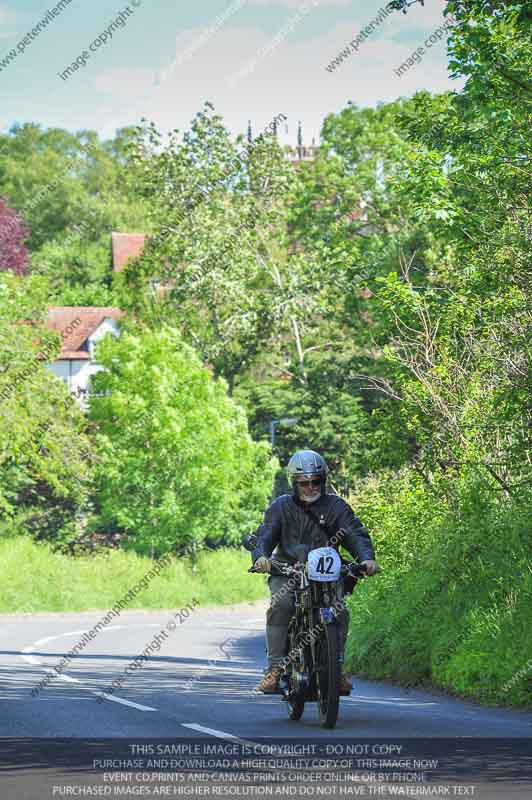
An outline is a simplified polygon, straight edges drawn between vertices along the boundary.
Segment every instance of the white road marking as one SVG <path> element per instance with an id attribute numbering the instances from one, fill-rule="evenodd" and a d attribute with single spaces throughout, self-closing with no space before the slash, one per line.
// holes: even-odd
<path id="1" fill-rule="evenodd" d="M 67 675 L 61 675 L 57 677 L 66 682 L 73 683 L 80 683 L 80 680 Z"/>
<path id="2" fill-rule="evenodd" d="M 32 655 L 27 654 L 29 655 L 22 655 L 21 657 L 28 663 L 32 665 L 38 666 L 42 666 L 41 662 L 36 658 Z M 28 653 L 32 651 L 34 647 L 30 647 L 22 651 L 24 653 Z"/>
<path id="3" fill-rule="evenodd" d="M 22 650 L 21 658 L 31 665 L 41 667 L 50 673 L 51 671 L 33 655 L 34 651 L 39 647 L 56 639 L 75 635 L 78 636 L 87 632 L 85 629 L 80 631 L 72 631 L 42 638 L 36 641 Z M 114 631 L 126 628 L 127 626 L 119 625 L 121 626 L 112 626 L 107 629 L 103 629 L 103 632 L 114 632 Z"/>
<path id="4" fill-rule="evenodd" d="M 215 729 L 205 727 L 195 723 L 181 723 L 182 726 L 191 729 L 198 731 L 198 732 L 207 734 L 214 737 L 236 742 L 250 746 L 255 746 L 258 744 L 252 741 L 243 739 L 235 735 Z"/>
<path id="5" fill-rule="evenodd" d="M 28 646 L 22 650 L 22 653 L 30 653 L 42 645 L 59 638 L 77 635 L 82 635 L 88 631 L 85 629 L 83 630 L 71 631 L 50 636 L 45 637 L 35 641 L 33 644 Z M 129 626 L 121 625 L 117 625 L 115 626 L 110 626 L 101 630 L 100 632 L 115 632 L 113 631 L 124 629 Z"/>
<path id="6" fill-rule="evenodd" d="M 36 641 L 31 645 L 23 649 L 21 657 L 29 664 L 40 667 L 48 674 L 65 682 L 70 683 L 81 684 L 80 680 L 65 674 L 58 675 L 37 659 L 32 654 L 37 648 L 56 639 L 64 637 L 82 635 L 88 631 L 83 630 L 79 631 L 71 631 L 55 635 L 42 638 Z M 103 697 L 107 700 L 143 711 L 150 712 L 155 712 L 157 709 L 137 703 L 87 687 L 80 687 L 85 690 Z M 101 630 L 100 632 L 113 632 L 129 627 L 124 625 L 115 625 Z M 147 627 L 154 627 L 151 624 Z"/>
<path id="7" fill-rule="evenodd" d="M 227 667 L 233 666 L 236 664 L 244 664 L 251 663 L 251 659 L 212 659 L 211 662 L 205 664 L 199 665 L 197 669 L 192 675 L 206 675 L 208 670 L 224 672 L 227 671 Z M 264 674 L 261 670 L 250 668 L 246 669 L 246 668 L 241 667 L 231 670 L 231 671 L 235 678 L 251 676 L 252 677 Z M 182 680 L 187 680 L 190 678 L 183 676 Z"/>
<path id="8" fill-rule="evenodd" d="M 362 703 L 371 703 L 378 704 L 393 705 L 405 707 L 426 706 L 438 705 L 438 702 L 431 702 L 427 701 L 423 702 L 410 701 L 383 700 L 364 698 L 355 696 L 351 696 L 343 699 L 345 699 L 351 702 Z"/>
<path id="9" fill-rule="evenodd" d="M 81 680 L 64 674 L 57 675 L 32 655 L 38 647 L 60 638 L 83 635 L 87 630 L 79 630 L 66 632 L 52 636 L 44 637 L 23 649 L 21 657 L 33 666 L 38 666 L 56 678 L 68 683 L 80 684 Z M 439 704 L 431 701 L 410 701 L 406 698 L 398 698 L 378 699 L 365 696 L 352 696 L 346 699 L 353 703 L 370 703 L 405 707 L 430 706 Z M 257 744 L 249 740 L 242 739 L 236 735 L 199 725 L 195 723 L 182 723 L 182 726 L 214 737 L 249 745 Z M 81 687 L 85 690 L 103 697 L 107 700 L 142 711 L 154 712 L 158 709 L 137 703 L 87 687 Z M 129 627 L 124 625 L 116 625 L 105 628 L 99 632 L 112 632 Z M 217 664 L 209 664 L 208 667 L 213 668 L 224 669 L 225 665 L 221 659 L 217 659 Z M 213 627 L 225 628 L 233 630 L 241 630 L 243 629 L 214 623 Z M 240 675 L 258 674 L 256 670 L 250 671 L 242 669 L 238 671 Z M 259 620 L 242 620 L 243 623 L 259 622 Z M 156 624 L 148 624 L 143 627 L 160 627 Z"/>
<path id="10" fill-rule="evenodd" d="M 94 694 L 98 694 L 98 696 L 103 696 L 107 700 L 111 701 L 131 707 L 141 711 L 154 712 L 158 710 L 154 708 L 123 699 L 114 695 L 110 695 L 104 692 L 103 693 L 97 690 L 89 689 L 87 690 Z"/>
<path id="11" fill-rule="evenodd" d="M 387 696 L 385 699 L 392 700 L 407 701 L 409 698 L 405 696 L 401 696 L 397 697 Z M 362 699 L 384 699 L 384 698 L 375 697 L 355 694 L 351 696 Z M 411 702 L 419 702 L 413 700 Z M 356 681 L 356 677 L 354 680 Z"/>
<path id="12" fill-rule="evenodd" d="M 241 631 L 250 633 L 254 633 L 263 632 L 257 627 L 240 627 L 228 625 L 218 624 L 214 624 L 209 626 L 211 628 L 230 631 Z"/>
<path id="13" fill-rule="evenodd" d="M 55 636 L 50 636 L 43 638 L 35 642 L 34 645 L 30 646 L 30 648 L 26 648 L 23 652 L 25 652 L 29 650 L 34 647 L 39 646 L 53 640 L 53 639 L 58 638 Z"/>
<path id="14" fill-rule="evenodd" d="M 211 736 L 233 742 L 235 742 L 256 748 L 267 746 L 270 754 L 282 754 L 282 748 L 274 744 L 270 745 L 261 744 L 252 740 L 247 740 L 230 733 L 207 727 L 194 723 L 181 723 L 182 726 L 191 729 L 198 731 L 200 733 L 207 734 Z"/>

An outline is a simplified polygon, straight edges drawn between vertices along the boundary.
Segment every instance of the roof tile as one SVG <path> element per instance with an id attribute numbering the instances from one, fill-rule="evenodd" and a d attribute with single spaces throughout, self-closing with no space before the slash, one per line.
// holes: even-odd
<path id="1" fill-rule="evenodd" d="M 58 356 L 59 360 L 85 359 L 89 358 L 88 352 L 81 349 L 89 336 L 97 329 L 104 319 L 109 318 L 118 321 L 125 313 L 116 307 L 75 307 L 53 306 L 48 308 L 48 316 L 46 324 L 48 328 L 57 332 L 62 336 L 61 350 Z"/>
<path id="2" fill-rule="evenodd" d="M 145 243 L 146 237 L 145 233 L 126 233 L 112 232 L 111 238 L 112 242 L 113 268 L 114 272 L 121 272 L 124 268 L 128 260 L 137 257 L 141 253 Z"/>

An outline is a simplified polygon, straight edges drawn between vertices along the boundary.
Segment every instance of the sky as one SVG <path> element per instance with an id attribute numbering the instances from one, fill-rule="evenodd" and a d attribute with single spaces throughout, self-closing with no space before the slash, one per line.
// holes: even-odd
<path id="1" fill-rule="evenodd" d="M 338 112 L 350 102 L 358 106 L 372 106 L 426 89 L 434 93 L 461 87 L 448 77 L 443 11 L 445 0 L 425 0 L 424 7 L 417 3 L 406 13 L 383 14 L 354 51 L 350 44 L 386 5 L 386 0 L 169 0 L 89 0 L 13 0 L 0 2 L 0 130 L 6 132 L 14 123 L 34 122 L 46 127 L 96 130 L 102 138 L 112 137 L 117 128 L 138 123 L 143 116 L 163 130 L 186 130 L 194 114 L 209 100 L 234 135 L 246 132 L 249 119 L 255 135 L 280 113 L 288 118 L 279 131 L 280 143 L 295 144 L 300 120 L 305 144 L 317 141 L 325 115 Z M 346 47 L 350 53 L 334 70 L 325 69 Z M 419 47 L 423 51 L 401 75 L 396 72 Z M 47 17 L 48 23 L 35 33 L 36 26 Z"/>

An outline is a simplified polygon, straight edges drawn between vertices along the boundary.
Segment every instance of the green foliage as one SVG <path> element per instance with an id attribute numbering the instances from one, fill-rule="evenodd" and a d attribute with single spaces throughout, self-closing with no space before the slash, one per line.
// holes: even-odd
<path id="1" fill-rule="evenodd" d="M 532 84 L 529 79 L 532 72 L 532 12 L 529 3 L 525 1 L 487 0 L 448 0 L 446 11 L 454 15 L 458 24 L 453 26 L 450 44 L 450 67 L 454 75 L 467 76 L 466 93 L 480 105 L 491 107 L 499 118 L 504 118 L 515 104 L 530 102 L 532 98 Z M 497 100 L 498 96 L 504 101 L 500 106 Z"/>
<path id="2" fill-rule="evenodd" d="M 60 287 L 52 297 L 54 305 L 65 306 L 85 306 L 108 307 L 120 307 L 120 296 L 114 288 L 108 288 L 105 284 L 92 282 L 80 286 L 64 287 Z"/>
<path id="3" fill-rule="evenodd" d="M 532 650 L 529 616 L 532 588 L 530 523 L 532 503 L 530 495 L 521 502 L 496 500 L 496 485 L 471 472 L 456 478 L 453 494 L 445 498 L 447 478 L 442 474 L 431 488 L 411 470 L 369 481 L 350 499 L 372 532 L 383 573 L 357 587 L 353 597 L 348 649 L 349 666 L 355 671 L 376 678 L 390 678 L 409 685 L 430 683 L 490 704 L 532 703 L 532 674 L 517 675 L 530 657 Z"/>
<path id="4" fill-rule="evenodd" d="M 79 225 L 60 240 L 54 240 L 43 245 L 32 257 L 32 273 L 47 276 L 51 290 L 58 299 L 64 294 L 72 290 L 83 291 L 88 284 L 105 289 L 105 283 L 109 282 L 112 269 L 111 264 L 111 230 L 107 231 L 100 241 L 92 241 L 90 230 Z"/>
<path id="5" fill-rule="evenodd" d="M 183 342 L 177 331 L 164 326 L 159 332 L 147 331 L 141 334 L 124 331 L 117 341 L 103 341 L 97 356 L 106 369 L 95 378 L 95 387 L 108 395 L 92 402 L 91 418 L 99 427 L 99 451 L 101 459 L 96 497 L 101 522 L 105 527 L 113 526 L 128 534 L 125 545 L 139 552 L 160 554 L 205 543 L 238 542 L 249 528 L 257 524 L 271 490 L 274 466 L 265 443 L 254 443 L 249 436 L 244 412 L 226 395 L 225 381 L 214 380 L 190 347 Z"/>
<path id="6" fill-rule="evenodd" d="M 512 104 L 508 87 L 524 76 L 518 59 L 530 62 L 530 28 L 524 4 L 448 3 L 448 10 L 458 12 L 459 24 L 453 31 L 454 70 L 472 76 L 465 92 L 434 97 L 426 93 L 372 110 L 349 107 L 325 120 L 319 159 L 301 173 L 290 215 L 291 234 L 319 263 L 328 325 L 318 325 L 317 343 L 336 338 L 353 343 L 348 390 L 355 398 L 380 393 L 381 399 L 361 404 L 370 414 L 363 461 L 353 465 L 358 473 L 414 458 L 428 481 L 438 468 L 482 467 L 506 493 L 516 497 L 532 477 L 529 455 L 532 414 L 530 399 L 532 297 L 529 268 L 532 244 L 528 198 L 530 131 L 526 85 Z M 510 70 L 506 78 L 491 62 L 495 49 Z M 481 92 L 480 79 L 485 73 L 492 83 L 489 97 Z M 342 443 L 342 462 L 349 460 Z M 341 390 L 333 395 L 340 407 Z M 327 377 L 339 388 L 338 378 Z M 334 420 L 333 408 L 326 415 Z"/>
<path id="7" fill-rule="evenodd" d="M 530 603 L 530 506 L 532 406 L 530 402 L 531 348 L 529 170 L 530 130 L 530 13 L 524 3 L 447 3 L 459 21 L 450 39 L 454 73 L 469 76 L 465 92 L 432 97 L 427 92 L 370 113 L 351 108 L 328 120 L 323 130 L 328 147 L 307 179 L 295 224 L 309 247 L 320 248 L 344 287 L 355 273 L 363 276 L 364 294 L 353 292 L 344 307 L 353 312 L 352 331 L 376 358 L 362 370 L 368 385 L 383 392 L 383 404 L 373 414 L 407 433 L 409 447 L 402 452 L 413 466 L 404 472 L 375 475 L 352 502 L 372 531 L 385 572 L 357 593 L 350 642 L 351 665 L 371 676 L 399 679 L 407 683 L 431 682 L 490 703 L 530 703 L 530 635 L 526 626 Z M 365 199 L 367 219 L 346 224 L 344 199 L 354 190 Z M 383 457 L 394 440 L 386 436 L 379 449 L 379 427 L 369 434 L 370 445 Z"/>
<path id="8" fill-rule="evenodd" d="M 134 170 L 126 154 L 134 131 L 126 128 L 117 132 L 114 139 L 102 143 L 94 132 L 84 131 L 74 134 L 58 129 L 42 130 L 38 125 L 26 124 L 21 126 L 15 125 L 8 134 L 0 135 L 0 195 L 5 195 L 23 220 L 32 229 L 28 244 L 30 252 L 30 272 L 48 277 L 51 303 L 66 304 L 62 294 L 92 286 L 87 299 L 110 289 L 112 274 L 110 235 L 112 230 L 146 230 L 145 203 L 135 190 Z"/>
<path id="9" fill-rule="evenodd" d="M 306 291 L 313 274 L 313 262 L 287 250 L 283 245 L 287 198 L 294 172 L 273 136 L 261 136 L 244 149 L 241 139 L 234 144 L 219 117 L 207 103 L 205 109 L 196 115 L 189 130 L 181 138 L 176 130 L 170 134 L 166 143 L 153 124 L 140 129 L 133 156 L 143 194 L 150 203 L 149 227 L 157 231 L 148 244 L 144 256 L 126 270 L 131 307 L 154 319 L 163 319 L 180 329 L 185 337 L 228 383 L 232 393 L 236 378 L 254 366 L 258 356 L 282 336 L 287 338 L 295 352 L 304 322 L 308 321 L 313 305 L 313 294 Z M 147 302 L 154 278 L 166 287 L 153 308 Z"/>
<path id="10" fill-rule="evenodd" d="M 283 380 L 266 378 L 257 371 L 253 372 L 248 380 L 239 382 L 235 397 L 245 403 L 250 419 L 250 425 L 255 438 L 268 435 L 270 420 L 286 417 L 299 420 L 296 425 L 277 427 L 275 445 L 277 454 L 282 464 L 286 464 L 293 452 L 305 443 L 320 452 L 326 459 L 333 473 L 333 485 L 338 492 L 347 492 L 358 476 L 367 474 L 369 470 L 397 466 L 403 462 L 408 445 L 407 438 L 397 430 L 397 421 L 387 417 L 375 390 L 360 392 L 353 376 L 362 364 L 369 361 L 346 344 L 340 347 L 317 349 L 308 355 L 306 364 L 307 380 L 304 384 L 291 380 L 289 375 Z"/>
<path id="11" fill-rule="evenodd" d="M 31 278 L 25 282 L 4 282 L 0 304 L 0 396 L 7 411 L 0 454 L 0 509 L 16 529 L 36 521 L 40 534 L 70 539 L 79 528 L 123 533 L 128 547 L 148 554 L 233 542 L 260 520 L 275 469 L 267 446 L 250 440 L 243 410 L 226 396 L 226 389 L 246 410 L 254 439 L 265 439 L 271 419 L 296 418 L 298 425 L 277 429 L 276 449 L 283 464 L 297 447 L 311 447 L 323 453 L 333 468 L 333 484 L 341 493 L 358 486 L 354 507 L 374 533 L 385 571 L 358 594 L 351 646 L 351 663 L 371 674 L 414 682 L 427 681 L 492 702 L 528 702 L 526 616 L 530 598 L 530 539 L 532 319 L 530 188 L 531 10 L 525 2 L 449 0 L 445 11 L 454 15 L 449 51 L 452 74 L 466 79 L 465 90 L 433 96 L 425 92 L 371 109 L 346 108 L 325 118 L 318 157 L 294 170 L 271 135 L 235 144 L 210 103 L 196 115 L 188 131 L 163 137 L 153 125 L 120 131 L 109 143 L 86 131 L 77 134 L 25 124 L 0 137 L 0 192 L 31 226 Z M 119 342 L 104 342 L 100 354 L 107 371 L 96 380 L 105 395 L 93 403 L 91 421 L 100 458 L 92 516 L 87 523 L 90 465 L 79 454 L 84 425 L 39 362 L 19 392 L 2 394 L 39 347 L 55 354 L 59 342 L 41 326 L 46 303 L 117 305 L 134 312 Z M 111 276 L 109 231 L 126 227 L 150 234 L 145 253 L 118 276 Z M 54 423 L 42 448 L 36 430 L 52 412 Z M 60 456 L 67 437 L 73 441 L 73 455 Z"/>
<path id="12" fill-rule="evenodd" d="M 117 132 L 115 139 L 101 143 L 96 133 L 89 131 L 82 131 L 75 134 L 59 129 L 42 130 L 38 124 L 14 125 L 8 133 L 0 136 L 0 191 L 28 224 L 32 232 L 28 245 L 32 252 L 53 241 L 75 236 L 76 227 L 83 232 L 83 238 L 89 241 L 96 241 L 113 226 L 128 224 L 134 228 L 143 221 L 142 201 L 131 190 L 134 185 L 134 178 L 126 153 L 134 130 L 125 128 Z"/>
<path id="13" fill-rule="evenodd" d="M 0 613 L 28 613 L 99 610 L 104 613 L 112 607 L 153 568 L 153 560 L 133 553 L 113 550 L 91 555 L 74 557 L 55 552 L 47 544 L 35 544 L 22 536 L 8 539 L 0 539 L 0 559 L 3 566 L 4 579 L 0 585 Z M 249 553 L 239 550 L 222 548 L 214 552 L 202 552 L 194 562 L 187 558 L 175 558 L 135 596 L 127 606 L 133 609 L 176 609 L 196 598 L 201 606 L 255 601 L 266 597 L 267 589 L 259 576 L 248 574 Z"/>
<path id="14" fill-rule="evenodd" d="M 0 517 L 11 519 L 23 517 L 26 530 L 41 538 L 46 537 L 62 543 L 76 535 L 76 518 L 86 502 L 90 486 L 91 459 L 89 438 L 85 435 L 86 421 L 64 385 L 45 368 L 44 363 L 52 360 L 59 348 L 59 337 L 43 327 L 47 289 L 46 283 L 41 278 L 21 279 L 3 273 L 0 283 L 0 362 L 2 369 L 0 382 Z M 48 355 L 44 360 L 37 358 L 39 351 Z"/>

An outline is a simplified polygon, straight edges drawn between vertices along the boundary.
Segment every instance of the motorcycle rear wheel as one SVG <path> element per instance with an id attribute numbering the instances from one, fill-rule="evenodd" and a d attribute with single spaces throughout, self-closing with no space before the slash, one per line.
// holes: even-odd
<path id="1" fill-rule="evenodd" d="M 340 677 L 339 650 L 339 632 L 336 624 L 332 623 L 325 626 L 324 632 L 317 643 L 317 655 L 316 676 L 318 699 L 318 709 L 321 726 L 330 729 L 334 728 L 337 721 L 339 709 L 339 683 Z"/>

